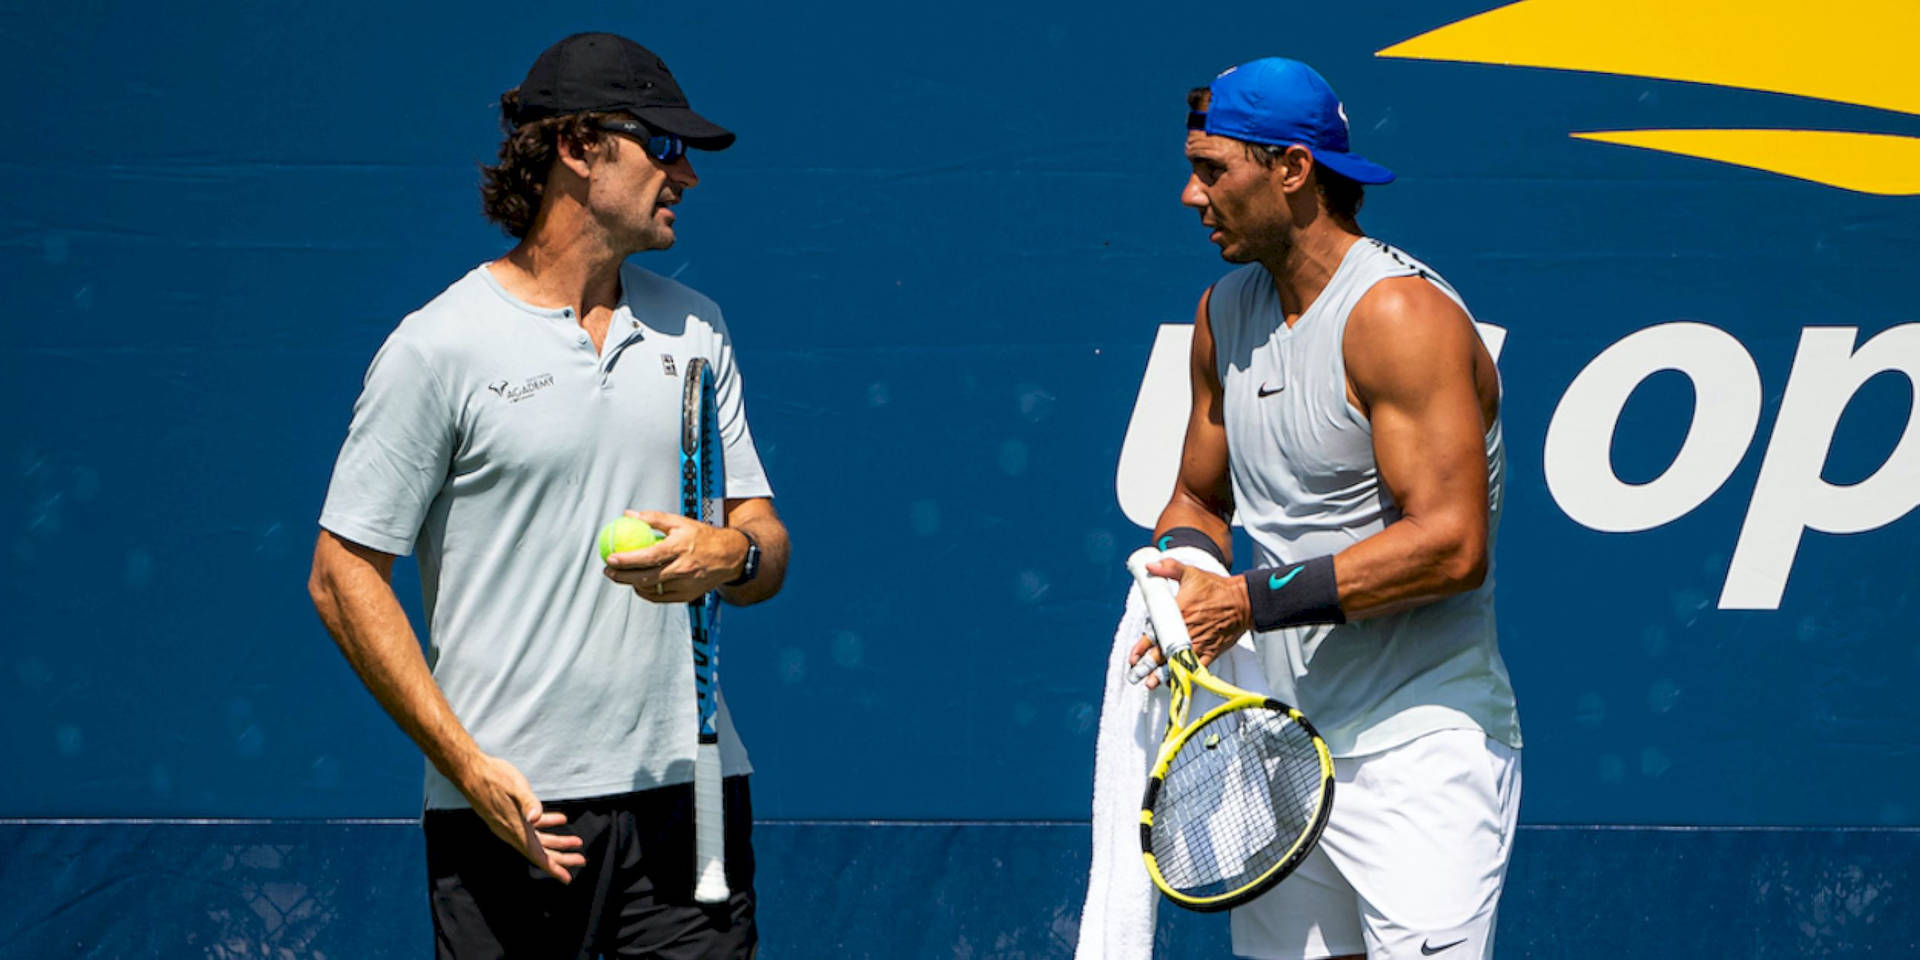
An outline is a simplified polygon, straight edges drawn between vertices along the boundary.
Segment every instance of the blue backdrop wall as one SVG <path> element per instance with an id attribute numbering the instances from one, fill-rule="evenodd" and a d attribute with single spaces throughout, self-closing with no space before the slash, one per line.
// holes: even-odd
<path id="1" fill-rule="evenodd" d="M 583 28 L 627 32 L 667 58 L 700 110 L 741 132 L 736 149 L 699 157 L 674 248 L 642 260 L 719 300 L 739 342 L 751 418 L 797 548 L 785 594 L 728 618 L 727 697 L 756 762 L 756 812 L 767 820 L 768 955 L 1049 956 L 1069 950 L 1077 909 L 1101 671 L 1127 579 L 1119 561 L 1145 535 L 1121 502 L 1146 482 L 1119 469 L 1149 358 L 1162 324 L 1182 324 L 1223 263 L 1181 205 L 1183 93 L 1232 63 L 1277 52 L 1313 61 L 1343 95 L 1357 148 L 1402 173 L 1369 196 L 1362 223 L 1445 272 L 1484 323 L 1501 328 L 1511 482 L 1498 559 L 1503 642 L 1527 733 L 1527 836 L 1514 867 L 1538 910 L 1509 910 L 1509 955 L 1583 956 L 1579 931 L 1614 910 L 1657 941 L 1680 944 L 1706 904 L 1719 925 L 1767 930 L 1754 956 L 1912 950 L 1920 813 L 1920 598 L 1920 436 L 1913 419 L 1920 336 L 1909 287 L 1920 251 L 1920 185 L 1764 170 L 1568 137 L 1570 132 L 1702 128 L 1845 131 L 1920 138 L 1920 84 L 1910 67 L 1868 66 L 1912 108 L 1668 79 L 1656 69 L 1543 70 L 1376 53 L 1487 10 L 1480 2 L 1165 7 L 1069 1 L 948 7 L 560 4 L 202 6 L 25 3 L 0 19 L 0 76 L 17 96 L 0 207 L 4 325 L 4 729 L 2 956 L 258 956 L 169 919 L 207 913 L 101 876 L 220 875 L 298 885 L 339 927 L 294 951 L 417 955 L 416 839 L 403 826 L 339 822 L 418 813 L 420 759 L 358 684 L 314 618 L 303 588 L 318 508 L 365 364 L 397 319 L 508 242 L 477 213 L 477 169 L 497 145 L 496 97 L 552 39 Z M 1780 49 L 1746 40 L 1789 12 L 1758 4 L 1702 59 L 1780 61 Z M 109 920 L 47 917 L 101 896 L 150 940 L 114 939 Z M 892 846 L 915 851 L 908 873 L 826 870 Z M 1781 901 L 1837 903 L 1818 921 L 1783 916 Z M 1722 866 L 1642 875 L 1640 856 Z M 162 831 L 154 818 L 262 821 Z M 1897 5 L 1860 0 L 1831 16 L 1881 16 Z M 1572 18 L 1595 4 L 1528 0 Z M 837 942 L 813 929 L 823 915 L 845 920 Z M 419 586 L 405 565 L 400 593 L 417 610 Z M 401 892 L 373 896 L 369 870 Z"/>

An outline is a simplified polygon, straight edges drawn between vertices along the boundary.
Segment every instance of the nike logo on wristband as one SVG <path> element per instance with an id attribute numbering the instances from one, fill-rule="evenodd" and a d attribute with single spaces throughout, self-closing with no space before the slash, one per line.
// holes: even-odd
<path id="1" fill-rule="evenodd" d="M 1268 580 L 1268 585 L 1271 590 L 1277 590 L 1283 587 L 1301 572 L 1304 566 L 1297 566 L 1283 578 L 1275 574 L 1270 574 Z"/>
<path id="2" fill-rule="evenodd" d="M 1162 537 L 1158 544 L 1158 549 L 1164 551 L 1168 549 L 1172 539 L 1171 533 Z"/>
<path id="3" fill-rule="evenodd" d="M 1462 939 L 1436 947 L 1430 946 L 1428 942 L 1423 939 L 1420 950 L 1423 956 L 1431 956 L 1442 952 L 1466 942 L 1466 937 Z"/>

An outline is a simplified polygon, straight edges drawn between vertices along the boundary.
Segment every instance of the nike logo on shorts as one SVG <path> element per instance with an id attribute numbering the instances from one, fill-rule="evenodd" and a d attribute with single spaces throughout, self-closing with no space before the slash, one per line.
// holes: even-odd
<path id="1" fill-rule="evenodd" d="M 1423 940 L 1420 949 L 1422 956 L 1431 956 L 1442 952 L 1465 943 L 1467 938 L 1462 939 L 1436 947 L 1430 946 L 1428 942 Z"/>
<path id="2" fill-rule="evenodd" d="M 1258 397 L 1263 398 L 1267 397 L 1282 391 L 1286 388 L 1284 384 L 1279 386 L 1269 387 L 1263 384 L 1257 392 Z"/>

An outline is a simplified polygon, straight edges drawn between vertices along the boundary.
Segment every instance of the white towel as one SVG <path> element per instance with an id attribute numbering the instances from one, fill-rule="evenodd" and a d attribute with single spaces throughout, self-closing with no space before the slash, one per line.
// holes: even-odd
<path id="1" fill-rule="evenodd" d="M 1164 736 L 1168 706 L 1164 684 L 1150 693 L 1142 684 L 1128 683 L 1128 655 L 1147 628 L 1147 614 L 1136 584 L 1129 592 L 1110 652 L 1096 745 L 1092 819 L 1092 858 L 1087 895 L 1081 916 L 1075 960 L 1145 960 L 1152 957 L 1158 895 L 1146 872 L 1141 853 L 1139 823 L 1140 800 L 1152 761 Z M 1208 668 L 1219 677 L 1254 692 L 1266 691 L 1261 669 L 1248 634 Z M 1167 555 L 1190 566 L 1225 575 L 1225 570 L 1212 556 L 1194 547 L 1177 547 Z M 1189 715 L 1197 716 L 1206 708 L 1204 691 L 1197 691 Z"/>

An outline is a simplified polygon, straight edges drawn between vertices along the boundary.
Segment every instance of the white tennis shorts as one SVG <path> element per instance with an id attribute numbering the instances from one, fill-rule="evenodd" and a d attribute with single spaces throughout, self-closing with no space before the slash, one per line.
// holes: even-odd
<path id="1" fill-rule="evenodd" d="M 1478 730 L 1437 731 L 1377 754 L 1334 760 L 1336 784 L 1331 815 L 1317 847 L 1294 873 L 1255 901 L 1231 912 L 1232 947 L 1237 955 L 1262 960 L 1303 960 L 1361 954 L 1372 960 L 1489 960 L 1492 955 L 1497 909 L 1507 867 L 1520 795 L 1520 752 L 1488 738 Z"/>

